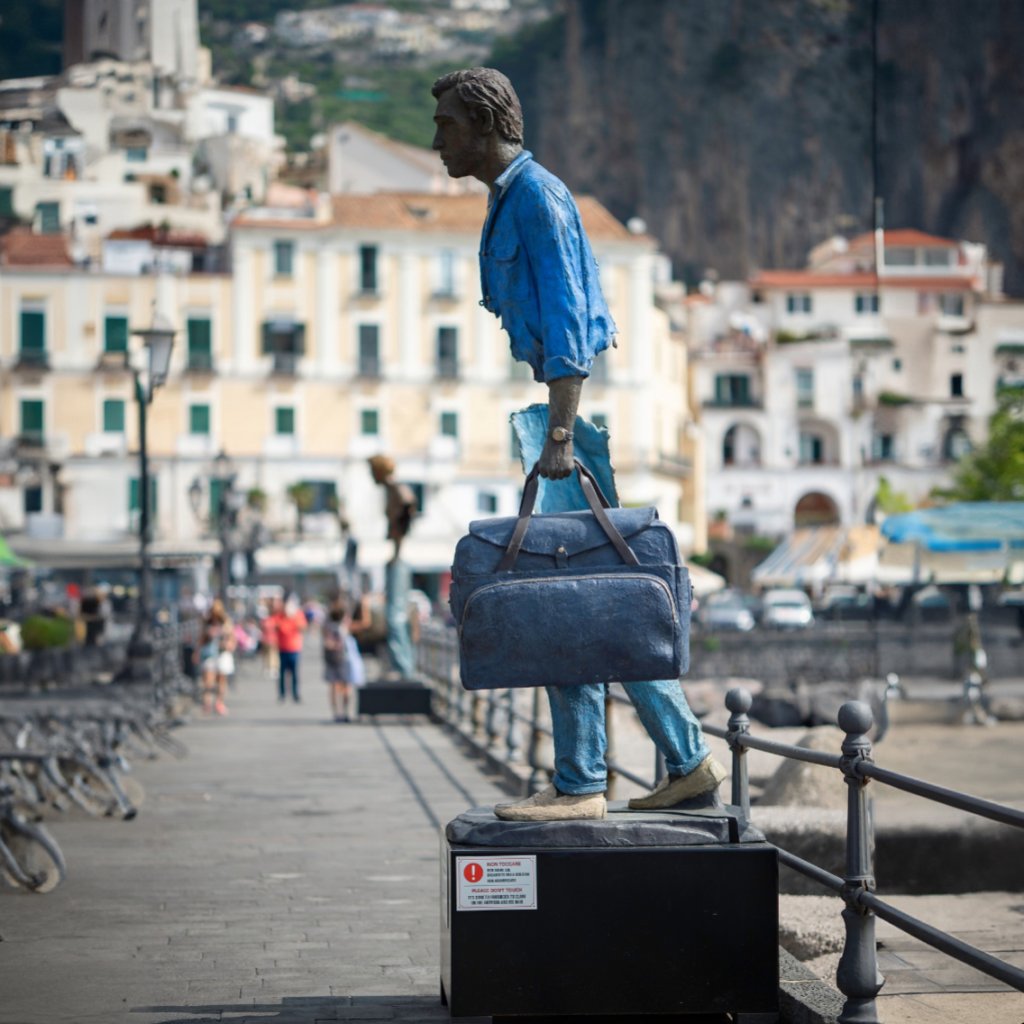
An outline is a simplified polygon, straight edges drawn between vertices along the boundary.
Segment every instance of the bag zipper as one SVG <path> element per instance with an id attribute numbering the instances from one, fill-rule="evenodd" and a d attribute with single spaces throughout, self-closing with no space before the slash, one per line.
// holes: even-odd
<path id="1" fill-rule="evenodd" d="M 462 621 L 459 625 L 459 637 L 469 616 L 470 606 L 477 597 L 494 589 L 512 586 L 520 586 L 526 583 L 532 584 L 559 583 L 570 581 L 604 579 L 612 580 L 639 579 L 657 584 L 665 593 L 672 611 L 673 624 L 677 626 L 679 622 L 676 604 L 669 584 L 656 575 L 643 573 L 590 573 L 586 574 L 563 575 L 547 577 L 534 577 L 527 579 L 513 579 L 487 584 L 473 591 L 466 600 L 463 610 Z"/>

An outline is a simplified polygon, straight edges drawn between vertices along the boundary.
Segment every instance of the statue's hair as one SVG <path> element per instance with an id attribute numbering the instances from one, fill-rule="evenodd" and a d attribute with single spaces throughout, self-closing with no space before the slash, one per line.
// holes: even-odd
<path id="1" fill-rule="evenodd" d="M 385 454 L 378 454 L 367 459 L 372 472 L 386 478 L 395 472 L 396 466 L 395 460 Z"/>
<path id="2" fill-rule="evenodd" d="M 523 115 L 518 97 L 509 79 L 501 72 L 492 68 L 477 67 L 449 73 L 436 80 L 432 87 L 432 94 L 436 99 L 452 88 L 474 116 L 479 109 L 486 108 L 492 112 L 496 129 L 501 136 L 511 142 L 523 144 Z"/>

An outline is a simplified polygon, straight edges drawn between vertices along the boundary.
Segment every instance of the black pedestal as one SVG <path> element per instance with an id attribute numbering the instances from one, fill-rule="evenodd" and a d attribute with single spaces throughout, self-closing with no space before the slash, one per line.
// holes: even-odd
<path id="1" fill-rule="evenodd" d="M 635 813 L 613 803 L 606 821 L 540 824 L 500 823 L 488 808 L 475 809 L 449 823 L 442 844 L 442 987 L 452 1016 L 670 1015 L 773 1012 L 777 1007 L 778 981 L 777 861 L 775 849 L 731 811 Z"/>
<path id="2" fill-rule="evenodd" d="M 368 684 L 358 690 L 358 714 L 363 715 L 392 714 L 422 714 L 429 715 L 431 711 L 431 690 L 415 680 L 394 682 Z"/>

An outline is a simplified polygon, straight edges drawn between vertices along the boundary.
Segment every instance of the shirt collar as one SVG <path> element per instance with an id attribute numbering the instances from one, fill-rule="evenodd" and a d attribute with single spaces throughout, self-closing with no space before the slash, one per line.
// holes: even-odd
<path id="1" fill-rule="evenodd" d="M 516 157 L 494 181 L 494 194 L 497 198 L 508 188 L 523 168 L 526 162 L 533 159 L 530 151 L 522 150 Z"/>

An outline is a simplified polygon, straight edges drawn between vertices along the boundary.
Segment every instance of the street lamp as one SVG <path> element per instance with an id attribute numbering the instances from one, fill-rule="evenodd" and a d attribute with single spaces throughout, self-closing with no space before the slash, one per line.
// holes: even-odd
<path id="1" fill-rule="evenodd" d="M 235 483 L 237 474 L 233 463 L 226 451 L 222 450 L 214 459 L 214 479 L 218 481 L 218 500 L 216 508 L 211 510 L 216 518 L 216 526 L 221 547 L 220 555 L 219 586 L 221 599 L 227 605 L 228 589 L 231 577 L 232 542 L 244 496 L 237 490 Z"/>
<path id="2" fill-rule="evenodd" d="M 125 353 L 126 367 L 132 370 L 138 413 L 139 451 L 139 586 L 136 621 L 128 650 L 132 677 L 148 677 L 152 653 L 151 628 L 151 569 L 149 551 L 151 529 L 150 486 L 147 440 L 147 410 L 156 389 L 166 383 L 176 331 L 167 318 L 155 310 L 151 327 L 132 329 L 131 334 L 142 338 L 147 355 L 145 369 L 131 365 L 129 351 Z"/>

